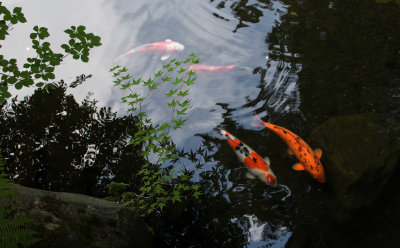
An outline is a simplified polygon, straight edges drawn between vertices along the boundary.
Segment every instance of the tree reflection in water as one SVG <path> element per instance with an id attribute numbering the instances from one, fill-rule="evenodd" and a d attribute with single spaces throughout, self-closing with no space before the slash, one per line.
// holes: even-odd
<path id="1" fill-rule="evenodd" d="M 97 108 L 95 100 L 89 100 L 89 96 L 79 105 L 72 95 L 66 95 L 67 86 L 64 82 L 60 82 L 55 90 L 37 89 L 33 95 L 25 98 L 19 102 L 14 98 L 9 105 L 2 105 L 0 122 L 1 130 L 1 137 L 0 141 L 6 163 L 7 173 L 11 175 L 15 182 L 23 185 L 48 190 L 74 192 L 97 196 L 103 196 L 110 181 L 124 182 L 134 186 L 136 166 L 142 161 L 137 149 L 126 145 L 128 139 L 135 131 L 135 117 L 131 116 L 118 117 L 110 108 Z"/>

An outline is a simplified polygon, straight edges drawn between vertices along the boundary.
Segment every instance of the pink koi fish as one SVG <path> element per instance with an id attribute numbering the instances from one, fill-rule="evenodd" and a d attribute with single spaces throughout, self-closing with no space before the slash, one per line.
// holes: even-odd
<path id="1" fill-rule="evenodd" d="M 202 64 L 192 64 L 187 67 L 187 70 L 192 70 L 198 72 L 199 74 L 203 74 L 217 72 L 222 72 L 231 71 L 234 69 L 242 69 L 250 71 L 253 70 L 249 67 L 241 67 L 233 65 L 219 66 L 214 66 Z"/>
<path id="2" fill-rule="evenodd" d="M 162 55 L 161 60 L 165 60 L 169 58 L 170 57 L 172 53 L 184 50 L 184 45 L 181 44 L 177 42 L 175 42 L 169 39 L 167 39 L 167 40 L 159 42 L 148 43 L 137 47 L 119 56 L 118 58 L 124 57 L 130 55 L 141 52 L 156 52 L 161 54 Z"/>
<path id="3" fill-rule="evenodd" d="M 235 67 L 234 65 L 222 66 L 211 66 L 203 64 L 192 64 L 187 67 L 187 70 L 200 71 L 198 72 L 205 71 L 209 72 L 218 71 L 226 71 L 234 69 Z"/>

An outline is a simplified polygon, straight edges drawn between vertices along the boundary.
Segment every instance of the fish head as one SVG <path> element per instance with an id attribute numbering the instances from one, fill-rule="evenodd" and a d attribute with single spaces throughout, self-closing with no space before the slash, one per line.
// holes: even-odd
<path id="1" fill-rule="evenodd" d="M 319 170 L 314 172 L 313 175 L 314 179 L 321 183 L 324 183 L 326 180 L 326 178 L 324 170 L 322 166 L 319 166 Z"/>
<path id="2" fill-rule="evenodd" d="M 169 41 L 169 44 L 167 44 L 167 51 L 170 52 L 180 51 L 184 50 L 184 45 L 178 42 L 173 41 Z"/>
<path id="3" fill-rule="evenodd" d="M 180 43 L 176 42 L 172 43 L 175 45 L 177 51 L 180 51 L 184 50 L 184 45 Z"/>
<path id="4" fill-rule="evenodd" d="M 275 175 L 272 173 L 262 173 L 259 177 L 262 181 L 268 185 L 273 186 L 271 187 L 276 187 L 277 185 L 277 181 Z"/>
<path id="5" fill-rule="evenodd" d="M 268 158 L 266 159 L 261 158 L 258 154 L 252 152 L 250 156 L 254 159 L 245 159 L 245 163 L 247 167 L 253 175 L 257 176 L 260 180 L 269 185 L 273 187 L 277 186 L 277 181 L 276 177 L 270 167 L 270 162 Z"/>
<path id="6" fill-rule="evenodd" d="M 315 159 L 312 164 L 312 166 L 308 167 L 312 169 L 311 170 L 309 169 L 306 170 L 312 175 L 314 179 L 321 183 L 324 183 L 326 180 L 324 169 L 319 159 L 315 158 Z"/>

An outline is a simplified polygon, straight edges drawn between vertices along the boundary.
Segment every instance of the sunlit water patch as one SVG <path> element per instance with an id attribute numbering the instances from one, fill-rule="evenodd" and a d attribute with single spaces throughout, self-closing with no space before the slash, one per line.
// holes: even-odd
<path id="1" fill-rule="evenodd" d="M 252 248 L 267 247 L 279 248 L 284 247 L 290 237 L 291 237 L 292 233 L 287 227 L 280 224 L 274 224 L 270 222 L 264 222 L 260 221 L 256 215 L 252 214 L 246 214 L 239 218 L 232 218 L 230 222 L 235 223 L 242 229 L 242 234 L 246 235 L 247 241 L 246 247 Z"/>

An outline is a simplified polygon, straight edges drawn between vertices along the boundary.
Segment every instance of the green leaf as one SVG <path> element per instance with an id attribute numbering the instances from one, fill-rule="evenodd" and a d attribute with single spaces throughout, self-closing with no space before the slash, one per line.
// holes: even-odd
<path id="1" fill-rule="evenodd" d="M 69 34 L 69 35 L 73 33 L 74 31 L 70 29 L 67 29 L 63 31 L 68 34 Z"/>
<path id="2" fill-rule="evenodd" d="M 194 84 L 194 80 L 197 78 L 188 78 L 185 82 L 186 85 L 189 86 Z"/>
<path id="3" fill-rule="evenodd" d="M 36 39 L 38 34 L 36 33 L 31 33 L 30 36 L 31 39 Z"/>
<path id="4" fill-rule="evenodd" d="M 11 23 L 13 24 L 17 24 L 18 22 L 18 17 L 16 16 L 12 16 L 10 20 Z"/>
<path id="5" fill-rule="evenodd" d="M 199 191 L 195 191 L 193 194 L 193 198 L 194 196 L 197 200 L 199 198 L 197 197 L 201 195 L 204 194 Z"/>
<path id="6" fill-rule="evenodd" d="M 18 18 L 19 22 L 24 23 L 26 23 L 27 20 L 26 19 L 24 16 L 25 15 L 18 15 Z"/>
<path id="7" fill-rule="evenodd" d="M 114 67 L 109 70 L 109 72 L 112 72 L 117 69 L 121 67 L 122 66 L 118 65 Z"/>
<path id="8" fill-rule="evenodd" d="M 178 90 L 178 89 L 173 90 L 171 89 L 169 93 L 165 94 L 169 97 L 170 97 L 175 94 Z"/>
<path id="9" fill-rule="evenodd" d="M 154 73 L 154 77 L 159 77 L 163 74 L 161 70 L 159 71 L 155 74 Z"/>
<path id="10" fill-rule="evenodd" d="M 180 193 L 178 190 L 175 190 L 172 192 L 173 196 L 171 199 L 173 203 L 176 201 L 177 201 L 181 202 L 181 198 Z"/>
<path id="11" fill-rule="evenodd" d="M 168 76 L 165 77 L 161 79 L 163 80 L 161 81 L 165 82 L 169 81 L 172 79 Z"/>
<path id="12" fill-rule="evenodd" d="M 179 71 L 177 72 L 180 74 L 186 71 L 186 68 L 181 67 Z"/>
<path id="13" fill-rule="evenodd" d="M 21 7 L 16 7 L 13 9 L 13 13 L 16 14 L 21 13 L 22 9 Z"/>
<path id="14" fill-rule="evenodd" d="M 52 73 L 50 72 L 46 74 L 46 77 L 50 79 L 55 79 L 55 75 Z"/>
<path id="15" fill-rule="evenodd" d="M 56 88 L 56 86 L 54 84 L 50 83 L 49 83 L 45 85 L 45 87 L 48 91 L 49 88 L 53 90 L 57 89 Z"/>
<path id="16" fill-rule="evenodd" d="M 81 55 L 81 60 L 86 63 L 90 60 L 89 59 L 88 57 L 83 55 L 82 57 Z"/>
<path id="17" fill-rule="evenodd" d="M 188 95 L 189 93 L 189 89 L 185 91 L 180 91 L 178 94 L 178 96 L 184 97 Z"/>
<path id="18" fill-rule="evenodd" d="M 53 72 L 55 68 L 51 66 L 49 66 L 45 68 L 45 72 Z"/>
<path id="19" fill-rule="evenodd" d="M 15 88 L 18 90 L 20 90 L 23 86 L 24 85 L 20 82 L 19 82 L 15 84 Z"/>
<path id="20" fill-rule="evenodd" d="M 162 208 L 166 206 L 166 204 L 161 202 L 161 203 L 158 204 L 158 206 L 160 209 L 160 210 L 164 209 Z"/>
<path id="21" fill-rule="evenodd" d="M 190 76 L 195 76 L 196 74 L 196 72 L 192 70 L 191 69 L 188 73 L 189 76 L 192 77 Z"/>
<path id="22" fill-rule="evenodd" d="M 7 81 L 8 84 L 13 84 L 17 82 L 17 79 L 14 77 L 9 77 Z"/>
<path id="23" fill-rule="evenodd" d="M 171 102 L 167 103 L 169 107 L 175 107 L 176 106 L 178 102 L 177 102 L 174 98 Z"/>
<path id="24" fill-rule="evenodd" d="M 87 28 L 85 26 L 81 25 L 79 26 L 78 26 L 77 30 L 78 32 L 82 32 Z"/>

